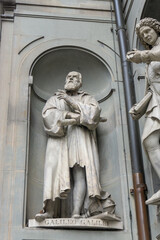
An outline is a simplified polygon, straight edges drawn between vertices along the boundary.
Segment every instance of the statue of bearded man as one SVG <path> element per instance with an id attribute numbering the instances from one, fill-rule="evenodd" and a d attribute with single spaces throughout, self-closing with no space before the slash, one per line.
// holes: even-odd
<path id="1" fill-rule="evenodd" d="M 79 218 L 89 212 L 89 208 L 97 203 L 96 211 L 103 212 L 100 200 L 108 199 L 112 205 L 114 205 L 108 193 L 102 191 L 99 180 L 99 161 L 95 131 L 100 120 L 100 116 L 101 110 L 97 101 L 87 93 L 80 90 L 82 83 L 82 77 L 80 73 L 74 71 L 67 74 L 64 90 L 58 90 L 47 102 L 42 113 L 45 131 L 48 135 L 48 141 L 46 151 L 46 155 L 44 171 L 44 193 L 43 197 L 44 203 L 43 212 L 36 215 L 35 219 L 40 222 L 47 218 L 51 218 L 56 217 L 55 204 L 56 199 L 67 199 L 69 192 L 72 192 L 72 212 L 70 217 Z"/>

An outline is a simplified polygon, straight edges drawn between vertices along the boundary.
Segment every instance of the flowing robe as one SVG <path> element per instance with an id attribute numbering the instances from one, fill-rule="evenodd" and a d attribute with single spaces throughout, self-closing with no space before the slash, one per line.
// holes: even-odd
<path id="1" fill-rule="evenodd" d="M 61 121 L 65 120 L 68 111 L 72 111 L 63 99 L 59 100 L 56 94 L 48 100 L 44 108 L 42 113 L 44 124 L 44 128 L 48 135 L 48 141 L 46 151 L 46 155 L 44 171 L 44 194 L 43 198 L 44 202 L 49 199 L 55 200 L 57 198 L 63 199 L 67 198 L 68 193 L 71 189 L 71 184 L 70 169 L 76 164 L 82 167 L 85 167 L 86 176 L 87 194 L 88 198 L 101 198 L 101 189 L 99 181 L 99 162 L 96 139 L 95 134 L 95 130 L 99 122 L 100 118 L 100 114 L 101 110 L 96 100 L 91 96 L 85 92 L 79 91 L 77 95 L 74 99 L 78 106 L 79 110 L 77 111 L 80 115 L 80 125 L 76 125 L 62 126 Z"/>

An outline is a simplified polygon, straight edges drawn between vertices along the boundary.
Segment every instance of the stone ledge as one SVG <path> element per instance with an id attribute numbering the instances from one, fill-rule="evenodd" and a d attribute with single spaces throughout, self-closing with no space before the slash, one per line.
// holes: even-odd
<path id="1" fill-rule="evenodd" d="M 82 218 L 77 219 L 71 218 L 53 218 L 51 219 L 46 219 L 42 222 L 38 222 L 34 219 L 30 219 L 28 223 L 28 227 L 33 228 L 37 227 L 44 228 L 61 228 L 80 229 L 111 229 L 109 230 L 114 229 L 123 230 L 123 222 L 119 221 L 114 221 L 116 220 L 110 221 L 98 219 L 92 219 L 86 218 L 88 219 Z"/>

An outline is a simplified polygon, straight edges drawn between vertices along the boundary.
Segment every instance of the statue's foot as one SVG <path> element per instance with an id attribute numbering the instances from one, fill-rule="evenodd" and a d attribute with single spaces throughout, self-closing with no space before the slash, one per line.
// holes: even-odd
<path id="1" fill-rule="evenodd" d="M 154 194 L 153 195 L 153 196 L 146 201 L 145 202 L 148 206 L 149 204 L 154 205 L 160 205 L 160 190 Z"/>
<path id="2" fill-rule="evenodd" d="M 41 222 L 45 220 L 47 218 L 52 218 L 53 217 L 52 214 L 51 214 L 47 212 L 43 213 L 40 213 L 36 214 L 35 219 L 37 222 Z"/>

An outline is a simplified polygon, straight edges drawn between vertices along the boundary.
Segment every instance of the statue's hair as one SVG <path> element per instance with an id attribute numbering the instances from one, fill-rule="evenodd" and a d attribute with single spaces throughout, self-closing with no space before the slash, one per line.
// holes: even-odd
<path id="1" fill-rule="evenodd" d="M 147 26 L 154 29 L 159 36 L 160 34 L 160 22 L 155 19 L 151 18 L 148 17 L 148 18 L 141 19 L 139 23 L 136 26 L 136 31 L 137 35 L 139 38 L 141 42 L 145 47 L 147 49 L 151 49 L 151 46 L 145 42 L 142 38 L 140 34 L 140 28 L 144 26 Z"/>

